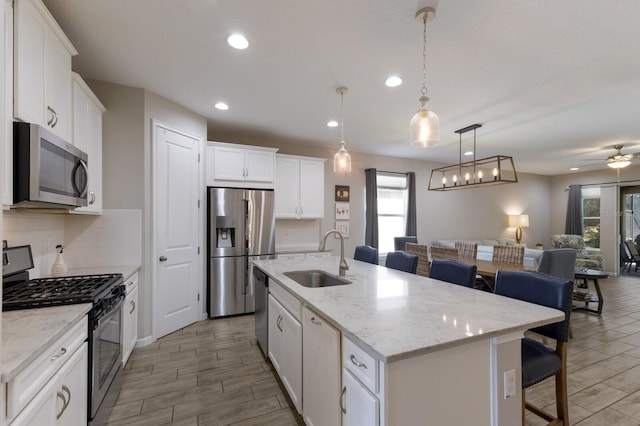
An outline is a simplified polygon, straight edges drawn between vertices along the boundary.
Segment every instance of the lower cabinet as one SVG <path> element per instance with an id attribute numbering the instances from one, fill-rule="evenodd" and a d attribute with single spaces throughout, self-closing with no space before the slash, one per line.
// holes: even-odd
<path id="1" fill-rule="evenodd" d="M 88 352 L 86 341 L 69 359 L 25 407 L 10 425 L 39 426 L 51 425 L 62 426 L 72 426 L 86 423 L 87 414 L 87 372 Z"/>
<path id="2" fill-rule="evenodd" d="M 349 370 L 343 368 L 343 388 L 340 402 L 342 410 L 342 426 L 374 426 L 379 424 L 379 400 L 373 395 L 356 379 L 353 376 Z"/>
<path id="3" fill-rule="evenodd" d="M 131 278 L 127 280 L 126 287 L 126 295 L 122 312 L 122 330 L 123 349 L 122 353 L 123 359 L 123 366 L 125 365 L 131 353 L 135 346 L 137 340 L 138 318 L 138 273 L 135 273 Z"/>
<path id="4" fill-rule="evenodd" d="M 303 321 L 303 415 L 306 426 L 329 426 L 340 425 L 340 407 L 338 403 L 340 397 L 341 381 L 340 373 L 341 369 L 340 340 L 340 332 L 315 312 L 304 306 L 302 315 Z"/>
<path id="5" fill-rule="evenodd" d="M 269 357 L 272 362 L 296 409 L 301 413 L 302 407 L 302 324 L 292 315 L 270 293 L 269 297 L 268 320 Z"/>

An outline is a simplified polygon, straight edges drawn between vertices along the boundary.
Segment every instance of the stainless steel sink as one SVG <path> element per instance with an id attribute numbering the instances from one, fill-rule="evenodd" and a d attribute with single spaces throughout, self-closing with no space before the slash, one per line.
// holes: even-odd
<path id="1" fill-rule="evenodd" d="M 296 271 L 284 272 L 285 275 L 295 281 L 302 286 L 312 288 L 333 286 L 350 284 L 352 282 L 343 278 L 333 275 L 321 270 L 302 270 L 300 271 Z"/>

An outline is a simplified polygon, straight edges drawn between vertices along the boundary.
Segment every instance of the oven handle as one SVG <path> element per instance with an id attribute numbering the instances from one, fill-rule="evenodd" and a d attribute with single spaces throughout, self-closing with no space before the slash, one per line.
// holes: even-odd
<path id="1" fill-rule="evenodd" d="M 117 314 L 120 310 L 123 304 L 124 300 L 124 296 L 125 295 L 121 296 L 118 302 L 113 306 L 109 312 L 96 320 L 96 325 L 95 329 L 99 328 L 102 324 L 104 322 L 111 318 L 113 315 Z"/>

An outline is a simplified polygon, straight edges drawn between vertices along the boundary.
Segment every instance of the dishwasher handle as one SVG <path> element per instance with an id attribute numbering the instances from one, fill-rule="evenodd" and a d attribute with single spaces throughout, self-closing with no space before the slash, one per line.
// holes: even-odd
<path id="1" fill-rule="evenodd" d="M 265 287 L 268 287 L 268 276 L 261 270 L 255 266 L 253 268 L 253 275 L 257 283 L 259 283 Z"/>

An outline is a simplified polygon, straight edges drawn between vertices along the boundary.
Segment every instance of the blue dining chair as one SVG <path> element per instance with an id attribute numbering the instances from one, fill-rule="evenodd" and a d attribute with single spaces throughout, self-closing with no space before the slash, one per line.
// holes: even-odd
<path id="1" fill-rule="evenodd" d="M 412 243 L 417 244 L 417 237 L 415 236 L 401 236 L 399 237 L 394 237 L 394 247 L 395 251 L 405 251 L 405 244 L 408 243 Z"/>
<path id="2" fill-rule="evenodd" d="M 365 245 L 355 247 L 354 259 L 376 265 L 378 264 L 378 251 L 376 248 L 366 245 Z"/>
<path id="3" fill-rule="evenodd" d="M 569 424 L 567 389 L 567 347 L 572 300 L 573 283 L 569 280 L 556 278 L 548 275 L 530 271 L 504 271 L 498 271 L 495 282 L 495 294 L 509 297 L 561 310 L 565 316 L 564 320 L 532 329 L 531 331 L 555 340 L 556 347 L 552 348 L 538 341 L 525 336 L 521 341 L 522 375 L 522 424 L 524 424 L 524 416 L 525 408 L 550 422 L 556 420 L 565 425 Z M 556 417 L 549 413 L 525 401 L 525 389 L 550 377 L 555 377 L 556 399 Z"/>
<path id="4" fill-rule="evenodd" d="M 431 264 L 429 277 L 443 281 L 468 287 L 473 287 L 476 279 L 477 267 L 476 265 L 468 265 L 452 259 L 433 259 Z"/>
<path id="5" fill-rule="evenodd" d="M 397 251 L 393 252 L 389 252 L 387 255 L 385 265 L 388 268 L 394 269 L 415 274 L 417 269 L 418 257 L 415 255 L 409 254 L 403 251 Z"/>

